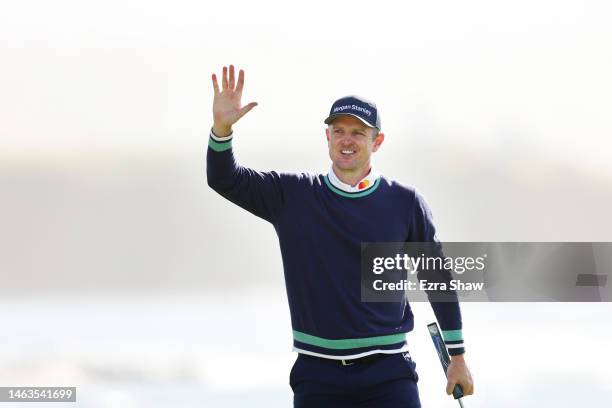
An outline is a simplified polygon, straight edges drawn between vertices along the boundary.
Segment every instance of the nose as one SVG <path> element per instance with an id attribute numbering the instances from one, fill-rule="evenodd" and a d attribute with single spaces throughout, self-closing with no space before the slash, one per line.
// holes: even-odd
<path id="1" fill-rule="evenodd" d="M 352 135 L 348 133 L 344 134 L 340 137 L 339 142 L 343 145 L 350 145 L 354 143 L 354 139 Z"/>

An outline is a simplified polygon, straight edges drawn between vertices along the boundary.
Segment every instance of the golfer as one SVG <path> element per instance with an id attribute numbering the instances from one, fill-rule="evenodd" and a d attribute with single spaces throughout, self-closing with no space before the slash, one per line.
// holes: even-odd
<path id="1" fill-rule="evenodd" d="M 262 172 L 241 166 L 234 159 L 232 126 L 258 104 L 253 102 L 242 106 L 241 99 L 244 83 L 244 71 L 240 70 L 236 79 L 234 66 L 224 67 L 220 85 L 216 75 L 211 75 L 214 90 L 213 119 L 207 154 L 207 177 L 209 186 L 227 199 L 273 225 L 279 239 L 293 332 L 293 349 L 299 353 L 290 374 L 290 385 L 294 393 L 294 408 L 355 407 L 420 407 L 415 364 L 408 352 L 406 336 L 414 327 L 413 315 L 407 300 L 390 302 L 361 302 L 361 242 L 436 242 L 436 236 L 430 213 L 422 197 L 413 189 L 380 175 L 371 165 L 371 155 L 380 149 L 386 137 L 381 132 L 381 119 L 375 103 L 356 96 L 346 96 L 334 102 L 324 123 L 331 169 L 325 174 Z M 456 384 L 460 384 L 466 396 L 473 393 L 473 383 L 464 359 L 461 315 L 458 302 L 430 302 L 451 356 L 446 390 L 449 395 Z"/>

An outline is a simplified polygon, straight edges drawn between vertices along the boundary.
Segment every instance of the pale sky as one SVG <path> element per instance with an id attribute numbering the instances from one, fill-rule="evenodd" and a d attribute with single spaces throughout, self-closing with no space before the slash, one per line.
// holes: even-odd
<path id="1" fill-rule="evenodd" d="M 231 8 L 219 2 L 182 1 L 162 2 L 136 1 L 27 1 L 4 3 L 0 8 L 0 149 L 4 155 L 99 152 L 120 149 L 189 150 L 202 147 L 211 119 L 210 73 L 231 62 L 246 70 L 245 103 L 254 100 L 261 104 L 237 126 L 247 148 L 287 149 L 290 143 L 303 147 L 303 154 L 320 154 L 319 145 L 304 142 L 322 134 L 322 120 L 334 99 L 353 92 L 377 101 L 382 115 L 384 132 L 403 143 L 457 143 L 483 153 L 496 153 L 515 146 L 610 173 L 612 91 L 611 6 L 605 1 L 533 1 L 491 2 L 487 1 L 383 2 L 345 1 L 303 3 L 234 1 Z M 263 133 L 276 141 L 261 145 Z"/>

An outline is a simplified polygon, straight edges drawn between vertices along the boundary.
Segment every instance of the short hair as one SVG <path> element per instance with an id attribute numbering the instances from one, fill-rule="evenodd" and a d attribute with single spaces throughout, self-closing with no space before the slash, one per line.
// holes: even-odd
<path id="1" fill-rule="evenodd" d="M 380 130 L 378 128 L 374 127 L 372 128 L 374 131 L 372 139 L 374 139 L 372 140 L 376 139 L 376 137 L 380 134 Z"/>

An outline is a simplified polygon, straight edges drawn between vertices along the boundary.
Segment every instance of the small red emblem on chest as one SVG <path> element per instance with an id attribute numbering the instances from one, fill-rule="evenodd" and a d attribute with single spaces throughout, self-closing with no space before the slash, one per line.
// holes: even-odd
<path id="1" fill-rule="evenodd" d="M 361 181 L 358 185 L 358 189 L 361 190 L 369 186 L 369 180 L 363 180 L 365 181 Z"/>

